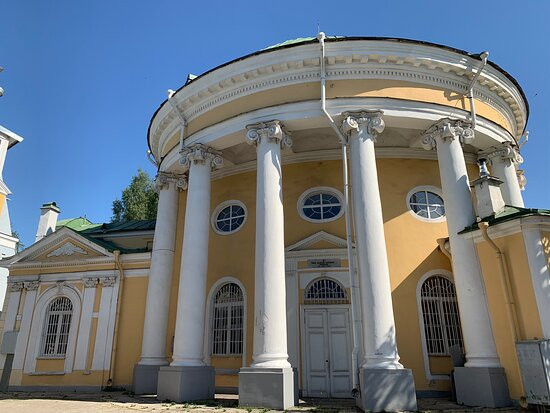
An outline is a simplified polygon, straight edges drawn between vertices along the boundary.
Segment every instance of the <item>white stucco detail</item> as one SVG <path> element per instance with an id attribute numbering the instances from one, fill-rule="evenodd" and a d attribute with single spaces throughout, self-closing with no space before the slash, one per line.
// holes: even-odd
<path id="1" fill-rule="evenodd" d="M 47 257 L 70 256 L 74 254 L 78 254 L 87 255 L 87 252 L 83 249 L 70 242 L 68 242 L 56 249 L 48 254 L 47 253 Z"/>

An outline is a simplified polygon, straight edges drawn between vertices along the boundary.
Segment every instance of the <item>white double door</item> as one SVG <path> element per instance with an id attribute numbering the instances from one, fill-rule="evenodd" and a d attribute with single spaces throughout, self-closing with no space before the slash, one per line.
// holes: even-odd
<path id="1" fill-rule="evenodd" d="M 303 324 L 302 358 L 305 369 L 303 394 L 307 397 L 318 397 L 347 398 L 351 397 L 352 384 L 351 353 L 351 336 L 349 314 L 349 306 L 329 305 L 322 307 L 303 306 Z"/>

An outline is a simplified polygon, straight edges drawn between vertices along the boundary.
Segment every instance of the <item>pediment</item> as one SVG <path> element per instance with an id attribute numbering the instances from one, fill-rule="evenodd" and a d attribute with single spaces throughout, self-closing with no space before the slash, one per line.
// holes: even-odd
<path id="1" fill-rule="evenodd" d="M 347 248 L 347 243 L 346 239 L 337 236 L 324 231 L 320 231 L 313 234 L 292 245 L 288 246 L 285 250 L 286 252 L 314 250 L 337 249 Z"/>
<path id="2" fill-rule="evenodd" d="M 44 238 L 10 259 L 10 264 L 18 263 L 41 262 L 51 262 L 58 261 L 62 262 L 71 261 L 77 261 L 100 257 L 109 257 L 113 254 L 99 245 L 68 228 L 63 228 Z"/>

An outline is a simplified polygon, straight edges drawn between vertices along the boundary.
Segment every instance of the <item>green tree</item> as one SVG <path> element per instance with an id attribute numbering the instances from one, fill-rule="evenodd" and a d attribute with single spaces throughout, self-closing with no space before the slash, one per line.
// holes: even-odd
<path id="1" fill-rule="evenodd" d="M 123 190 L 121 199 L 114 199 L 112 206 L 112 222 L 120 222 L 132 220 L 149 219 L 156 219 L 158 196 L 154 189 L 154 183 L 147 172 L 139 169 L 136 175 L 133 176 L 130 184 Z"/>

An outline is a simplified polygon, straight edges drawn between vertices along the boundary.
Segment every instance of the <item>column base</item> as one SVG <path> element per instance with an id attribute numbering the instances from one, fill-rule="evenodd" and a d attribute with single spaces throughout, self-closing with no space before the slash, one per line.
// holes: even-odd
<path id="1" fill-rule="evenodd" d="M 239 406 L 261 407 L 280 410 L 285 410 L 295 405 L 294 390 L 295 384 L 293 370 L 292 368 L 262 368 L 246 367 L 239 370 Z"/>
<path id="2" fill-rule="evenodd" d="M 504 367 L 455 367 L 453 373 L 456 392 L 457 402 L 468 406 L 489 407 L 493 408 L 510 406 L 511 404 Z"/>
<path id="3" fill-rule="evenodd" d="M 157 394 L 158 375 L 161 365 L 147 365 L 137 364 L 134 366 L 132 386 L 132 391 L 136 394 Z"/>
<path id="4" fill-rule="evenodd" d="M 417 404 L 414 380 L 410 369 L 390 369 L 360 368 L 359 374 L 361 394 L 357 401 L 356 405 L 364 411 L 380 412 L 417 411 Z"/>
<path id="5" fill-rule="evenodd" d="M 157 399 L 162 401 L 167 400 L 179 402 L 214 399 L 215 391 L 215 371 L 213 366 L 161 366 L 158 374 Z"/>

